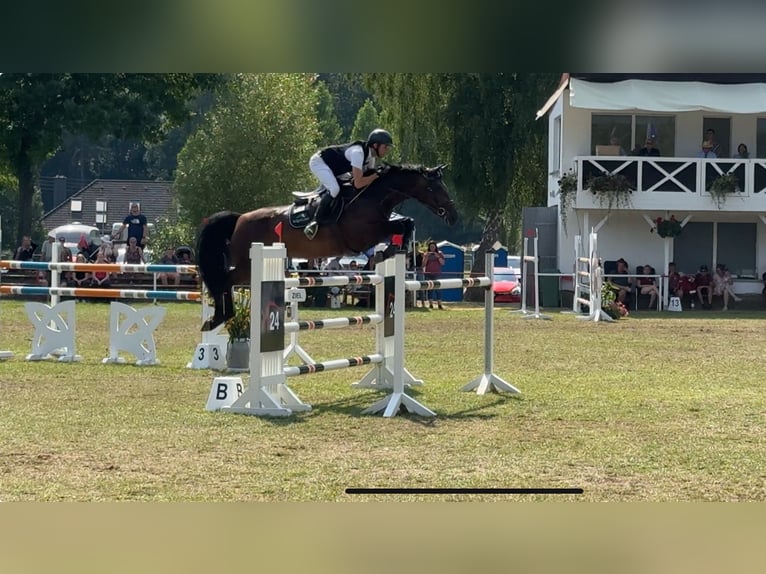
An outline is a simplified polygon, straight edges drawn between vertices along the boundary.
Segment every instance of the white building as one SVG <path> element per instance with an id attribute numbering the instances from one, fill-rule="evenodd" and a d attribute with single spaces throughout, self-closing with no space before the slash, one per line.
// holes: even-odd
<path id="1" fill-rule="evenodd" d="M 665 273 L 668 261 L 675 261 L 680 272 L 693 273 L 704 263 L 712 269 L 718 263 L 724 263 L 738 277 L 737 291 L 761 293 L 760 274 L 766 271 L 766 74 L 564 74 L 559 88 L 538 113 L 538 117 L 549 115 L 548 205 L 558 212 L 557 267 L 566 274 L 574 268 L 574 237 L 580 234 L 585 242 L 590 229 L 598 231 L 600 256 L 605 260 L 627 259 L 632 274 L 638 265 L 648 264 Z M 625 175 L 632 188 L 628 204 L 607 208 L 587 187 L 589 178 L 606 173 Z M 720 203 L 709 191 L 714 180 L 723 174 L 735 174 L 740 189 Z M 578 181 L 563 223 L 561 216 L 559 179 L 572 169 Z M 662 239 L 653 229 L 657 217 L 668 219 L 671 215 L 684 224 L 680 237 Z M 718 158 L 700 157 L 703 139 L 709 139 L 708 129 L 713 129 Z M 660 156 L 637 156 L 649 137 Z M 749 158 L 735 157 L 740 142 L 749 149 Z"/>

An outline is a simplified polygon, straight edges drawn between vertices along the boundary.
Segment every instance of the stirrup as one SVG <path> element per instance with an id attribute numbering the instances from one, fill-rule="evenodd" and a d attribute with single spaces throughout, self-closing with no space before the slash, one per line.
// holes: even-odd
<path id="1" fill-rule="evenodd" d="M 318 225 L 316 221 L 311 221 L 304 229 L 304 233 L 309 240 L 313 240 L 318 230 Z"/>

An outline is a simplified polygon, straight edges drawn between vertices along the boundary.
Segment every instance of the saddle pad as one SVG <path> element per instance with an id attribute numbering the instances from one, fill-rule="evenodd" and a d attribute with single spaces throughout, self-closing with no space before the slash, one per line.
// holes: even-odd
<path id="1" fill-rule="evenodd" d="M 299 204 L 297 202 L 291 206 L 288 212 L 288 221 L 291 227 L 297 229 L 303 229 L 312 220 L 314 211 L 313 204 L 305 201 L 304 201 Z"/>

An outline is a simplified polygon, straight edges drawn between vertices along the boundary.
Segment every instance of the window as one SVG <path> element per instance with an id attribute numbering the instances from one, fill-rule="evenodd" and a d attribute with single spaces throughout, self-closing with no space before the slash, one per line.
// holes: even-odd
<path id="1" fill-rule="evenodd" d="M 591 154 L 596 156 L 596 145 L 619 145 L 628 155 L 643 147 L 647 137 L 651 137 L 656 140 L 655 144 L 663 156 L 675 156 L 675 116 L 667 115 L 647 116 L 592 114 L 591 119 Z"/>
<path id="2" fill-rule="evenodd" d="M 716 264 L 724 263 L 732 274 L 754 276 L 756 267 L 756 223 L 717 223 L 717 243 Z"/>
<path id="3" fill-rule="evenodd" d="M 643 147 L 647 138 L 651 138 L 655 140 L 655 147 L 660 150 L 662 156 L 675 156 L 675 116 L 635 116 L 635 133 L 634 140 L 639 149 Z"/>
<path id="4" fill-rule="evenodd" d="M 96 222 L 97 224 L 101 224 L 106 223 L 106 213 L 96 213 Z"/>
<path id="5" fill-rule="evenodd" d="M 96 212 L 98 213 L 102 213 L 107 211 L 107 202 L 102 200 L 97 200 L 96 203 Z"/>
<path id="6" fill-rule="evenodd" d="M 78 213 L 82 211 L 82 200 L 77 200 L 73 199 L 72 201 L 71 199 L 71 212 L 74 213 Z"/>
<path id="7" fill-rule="evenodd" d="M 714 141 L 719 146 L 716 152 L 718 157 L 726 158 L 731 157 L 731 135 L 730 118 L 710 117 L 703 117 L 703 132 L 700 136 L 700 143 L 706 139 L 707 131 L 712 129 L 714 132 Z"/>
<path id="8" fill-rule="evenodd" d="M 689 274 L 696 273 L 701 265 L 706 265 L 712 270 L 717 263 L 724 263 L 732 274 L 741 275 L 754 275 L 756 267 L 756 223 L 729 223 L 689 222 L 684 228 L 682 234 L 674 240 L 674 260 L 679 271 Z"/>
<path id="9" fill-rule="evenodd" d="M 750 157 L 766 158 L 766 118 L 759 118 L 757 121 L 756 148 L 755 155 Z"/>
<path id="10" fill-rule="evenodd" d="M 619 145 L 627 152 L 633 148 L 631 144 L 632 138 L 632 115 L 610 115 L 592 114 L 591 131 L 591 154 L 596 155 L 596 145 Z M 612 144 L 612 140 L 618 143 Z"/>
<path id="11" fill-rule="evenodd" d="M 560 115 L 554 118 L 553 131 L 553 147 L 551 157 L 551 163 L 549 171 L 551 173 L 561 173 L 561 148 L 562 142 L 561 119 Z"/>

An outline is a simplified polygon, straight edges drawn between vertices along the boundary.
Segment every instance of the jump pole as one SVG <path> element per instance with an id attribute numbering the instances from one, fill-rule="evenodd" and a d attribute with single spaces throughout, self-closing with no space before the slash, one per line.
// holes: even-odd
<path id="1" fill-rule="evenodd" d="M 488 250 L 485 255 L 485 268 L 490 285 L 485 290 L 485 306 L 484 361 L 484 373 L 461 388 L 461 391 L 470 391 L 475 390 L 479 396 L 493 390 L 499 392 L 503 391 L 515 394 L 521 394 L 518 389 L 501 378 L 494 374 L 494 294 L 490 286 L 494 283 L 494 250 Z"/>

